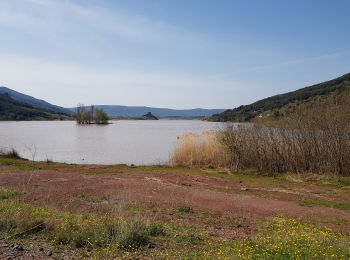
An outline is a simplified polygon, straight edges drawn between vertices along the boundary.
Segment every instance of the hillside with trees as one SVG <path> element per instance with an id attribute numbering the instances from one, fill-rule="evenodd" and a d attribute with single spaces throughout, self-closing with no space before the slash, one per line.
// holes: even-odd
<path id="1" fill-rule="evenodd" d="M 235 122 L 264 121 L 272 121 L 281 119 L 285 117 L 290 117 L 302 109 L 307 109 L 322 103 L 329 98 L 346 95 L 350 90 L 350 73 L 349 73 L 335 79 L 287 93 L 278 95 L 263 99 L 249 105 L 245 105 L 229 110 L 227 110 L 222 113 L 216 114 L 208 118 L 209 121 L 218 121 L 222 122 L 229 121 Z"/>
<path id="2" fill-rule="evenodd" d="M 68 114 L 63 113 L 53 112 L 53 111 L 34 106 L 23 102 L 16 101 L 11 98 L 9 94 L 5 93 L 6 94 L 0 94 L 0 120 L 4 121 L 11 120 L 51 120 L 65 120 L 70 118 Z"/>
<path id="3" fill-rule="evenodd" d="M 43 100 L 21 93 L 9 88 L 2 86 L 0 86 L 0 94 L 8 94 L 13 100 L 31 105 L 35 107 L 41 108 L 43 109 L 52 111 L 56 113 L 71 114 L 73 112 L 68 109 L 55 105 L 49 103 Z"/>

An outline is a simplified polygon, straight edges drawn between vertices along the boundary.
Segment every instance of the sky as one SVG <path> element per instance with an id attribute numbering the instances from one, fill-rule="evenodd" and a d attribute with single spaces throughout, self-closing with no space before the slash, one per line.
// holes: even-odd
<path id="1" fill-rule="evenodd" d="M 16 90 L 64 107 L 73 107 L 76 103 L 181 108 L 230 108 L 250 103 L 269 96 L 286 92 L 334 78 L 350 72 L 350 1 L 346 0 L 156 0 L 0 0 L 0 84 Z"/>

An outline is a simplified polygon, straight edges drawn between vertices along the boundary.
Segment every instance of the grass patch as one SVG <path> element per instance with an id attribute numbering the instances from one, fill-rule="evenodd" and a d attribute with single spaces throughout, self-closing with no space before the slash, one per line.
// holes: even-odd
<path id="1" fill-rule="evenodd" d="M 276 218 L 271 219 L 263 225 L 260 232 L 255 237 L 239 241 L 220 238 L 210 236 L 205 229 L 200 228 L 190 225 L 181 225 L 172 223 L 164 224 L 152 222 L 148 223 L 130 218 L 126 219 L 115 215 L 81 214 L 56 211 L 9 200 L 0 200 L 0 239 L 11 239 L 15 238 L 28 239 L 35 237 L 43 239 L 60 248 L 67 246 L 73 248 L 92 251 L 92 257 L 99 258 L 121 258 L 126 257 L 140 259 L 184 259 L 188 257 L 192 259 L 323 259 L 348 259 L 350 255 L 350 238 L 348 234 L 337 233 L 325 228 L 321 228 L 292 219 Z"/>
<path id="2" fill-rule="evenodd" d="M 166 234 L 164 225 L 159 223 L 151 223 L 148 227 L 148 231 L 149 235 L 154 236 L 164 236 Z"/>
<path id="3" fill-rule="evenodd" d="M 26 237 L 34 235 L 40 235 L 52 242 L 53 244 L 62 246 L 66 245 L 78 248 L 96 248 L 107 247 L 112 243 L 122 250 L 126 249 L 131 250 L 146 245 L 150 239 L 149 226 L 141 221 L 126 220 L 118 216 L 110 215 L 82 214 L 77 214 L 64 212 L 60 212 L 13 201 L 3 200 L 0 203 L 0 233 L 2 238 L 13 238 Z"/>
<path id="4" fill-rule="evenodd" d="M 124 207 L 124 210 L 134 213 L 140 213 L 143 209 L 144 208 L 140 205 L 136 203 L 128 203 L 130 204 L 126 204 Z"/>
<path id="5" fill-rule="evenodd" d="M 275 218 L 267 222 L 264 231 L 252 240 L 246 240 L 238 244 L 234 251 L 240 259 L 250 255 L 252 258 L 269 259 L 346 259 L 350 257 L 350 252 L 349 235 L 345 235 L 333 232 L 329 229 L 321 228 L 312 225 L 302 224 L 299 220 L 279 218 Z"/>
<path id="6" fill-rule="evenodd" d="M 27 160 L 4 156 L 0 156 L 0 165 L 10 166 L 12 171 L 20 172 L 25 171 L 45 170 L 47 170 L 56 169 L 54 164 L 42 163 L 38 162 L 34 162 Z"/>
<path id="7" fill-rule="evenodd" d="M 119 241 L 120 246 L 124 249 L 132 251 L 149 243 L 149 239 L 147 227 L 143 222 L 138 221 L 130 223 L 124 224 Z"/>
<path id="8" fill-rule="evenodd" d="M 7 189 L 3 188 L 0 187 L 0 200 L 13 198 L 14 197 L 18 196 L 20 194 L 17 192 L 11 191 Z"/>
<path id="9" fill-rule="evenodd" d="M 305 200 L 301 202 L 300 201 L 300 205 L 305 206 L 318 206 L 334 208 L 344 210 L 350 210 L 350 202 L 343 201 L 343 202 L 338 201 L 320 200 Z"/>
<path id="10" fill-rule="evenodd" d="M 101 203 L 107 201 L 108 201 L 108 197 L 106 196 L 102 196 L 88 195 L 84 193 L 82 194 L 81 195 L 80 193 L 79 198 L 82 200 L 89 203 Z"/>
<path id="11" fill-rule="evenodd" d="M 196 255 L 197 258 L 210 259 L 216 258 L 221 259 L 313 259 L 349 259 L 350 255 L 350 239 L 349 234 L 345 234 L 334 232 L 328 229 L 317 227 L 313 225 L 302 223 L 296 219 L 274 218 L 267 221 L 258 235 L 253 238 L 240 241 L 229 241 L 225 243 L 220 243 L 213 241 L 209 241 L 209 245 L 203 252 Z"/>
<path id="12" fill-rule="evenodd" d="M 180 207 L 176 210 L 180 213 L 183 214 L 187 214 L 194 213 L 194 210 L 188 205 L 184 205 Z"/>

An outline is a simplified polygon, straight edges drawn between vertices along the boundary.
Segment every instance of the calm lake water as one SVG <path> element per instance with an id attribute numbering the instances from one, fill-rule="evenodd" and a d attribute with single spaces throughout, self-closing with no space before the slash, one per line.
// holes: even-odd
<path id="1" fill-rule="evenodd" d="M 40 121 L 18 122 L 0 122 L 0 148 L 8 149 L 13 148 L 17 150 L 22 157 L 39 161 L 48 159 L 53 161 L 60 162 L 86 164 L 113 164 L 122 163 L 139 165 L 162 164 L 168 163 L 170 155 L 176 143 L 178 136 L 186 132 L 200 132 L 210 130 L 214 130 L 220 128 L 220 124 L 212 122 L 205 122 L 197 120 L 170 120 L 148 121 L 123 120 L 119 121 L 113 121 L 113 124 L 100 126 L 96 125 L 84 126 L 80 126 L 72 121 Z"/>

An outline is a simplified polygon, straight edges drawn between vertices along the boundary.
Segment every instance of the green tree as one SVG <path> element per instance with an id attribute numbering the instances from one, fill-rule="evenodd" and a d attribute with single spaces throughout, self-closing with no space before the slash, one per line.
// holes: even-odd
<path id="1" fill-rule="evenodd" d="M 95 114 L 95 123 L 98 124 L 108 124 L 108 120 L 109 120 L 107 113 L 104 110 L 100 109 L 96 109 Z"/>

